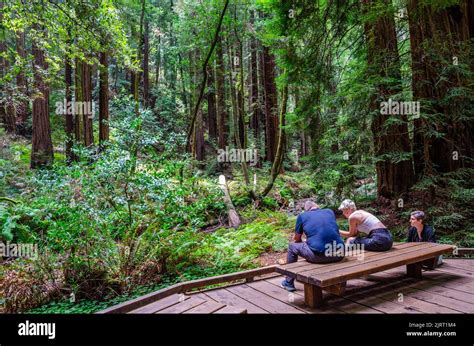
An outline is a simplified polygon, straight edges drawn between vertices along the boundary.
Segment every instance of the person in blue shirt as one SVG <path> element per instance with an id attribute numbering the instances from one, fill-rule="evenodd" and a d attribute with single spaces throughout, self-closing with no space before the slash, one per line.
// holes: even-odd
<path id="1" fill-rule="evenodd" d="M 425 217 L 425 212 L 418 210 L 411 213 L 410 220 L 410 226 L 408 230 L 407 242 L 428 242 L 437 243 L 434 231 L 432 227 L 424 223 Z M 427 260 L 423 262 L 423 266 L 431 269 L 442 264 L 442 256 L 438 256 L 435 260 Z"/>
<path id="2" fill-rule="evenodd" d="M 328 263 L 341 261 L 344 257 L 344 243 L 339 234 L 339 230 L 334 212 L 329 209 L 320 209 L 316 203 L 311 201 L 307 201 L 304 206 L 305 212 L 298 216 L 295 229 L 294 242 L 288 246 L 287 263 L 292 263 L 297 261 L 299 256 L 305 258 L 308 262 L 315 263 Z M 282 281 L 281 286 L 290 292 L 295 291 L 294 279 L 287 277 Z M 302 241 L 303 232 L 306 237 L 306 241 Z"/>

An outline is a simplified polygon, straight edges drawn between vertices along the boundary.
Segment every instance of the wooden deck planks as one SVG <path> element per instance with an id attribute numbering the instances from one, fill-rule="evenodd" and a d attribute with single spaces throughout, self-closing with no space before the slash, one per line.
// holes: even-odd
<path id="1" fill-rule="evenodd" d="M 404 304 L 409 296 L 410 302 L 414 298 L 424 303 L 417 303 L 413 308 L 429 313 L 452 313 L 467 312 L 472 308 L 470 303 L 468 306 L 463 306 L 464 303 L 458 300 L 440 295 L 437 293 L 430 290 L 436 286 L 432 283 L 423 280 L 413 281 L 413 279 L 406 278 L 401 280 L 394 277 L 392 282 L 387 285 L 372 288 L 368 293 L 392 301 L 396 301 Z M 357 292 L 352 295 L 356 296 Z"/>
<path id="2" fill-rule="evenodd" d="M 190 298 L 184 301 L 157 312 L 159 314 L 167 313 L 171 313 L 178 314 L 183 313 L 199 305 L 203 304 L 207 301 L 197 296 L 191 296 Z"/>
<path id="3" fill-rule="evenodd" d="M 210 314 L 214 313 L 220 309 L 224 308 L 226 305 L 222 303 L 217 302 L 213 300 L 209 300 L 204 303 L 190 309 L 184 312 L 186 314 Z"/>
<path id="4" fill-rule="evenodd" d="M 312 309 L 304 306 L 303 283 L 295 282 L 297 291 L 290 293 L 279 286 L 284 277 L 271 275 L 266 278 L 242 284 L 215 289 L 189 295 L 175 294 L 132 311 L 131 313 L 290 313 L 474 313 L 474 279 L 470 270 L 473 260 L 446 259 L 444 265 L 434 270 L 423 272 L 423 279 L 415 279 L 406 277 L 404 267 L 393 268 L 382 272 L 377 272 L 364 279 L 354 279 L 347 282 L 346 293 L 342 298 L 325 292 L 327 303 L 320 309 Z"/>
<path id="5" fill-rule="evenodd" d="M 474 259 L 470 260 L 460 259 L 444 259 L 444 264 L 448 264 L 448 266 L 452 266 L 469 271 L 473 271 L 474 269 Z"/>
<path id="6" fill-rule="evenodd" d="M 254 304 L 271 313 L 305 313 L 302 311 L 292 306 L 275 299 L 245 284 L 228 288 L 229 291 Z"/>
<path id="7" fill-rule="evenodd" d="M 227 305 L 225 307 L 214 312 L 214 314 L 246 314 L 247 312 L 247 310 L 239 307 Z"/>
<path id="8" fill-rule="evenodd" d="M 449 273 L 457 274 L 463 276 L 469 277 L 474 279 L 474 270 L 469 270 L 463 269 L 447 264 L 446 265 L 442 265 L 441 267 L 435 269 L 442 272 Z"/>
<path id="9" fill-rule="evenodd" d="M 334 301 L 329 301 L 321 307 L 316 309 L 316 311 L 324 311 L 338 313 L 379 313 L 381 312 L 370 307 L 350 301 L 343 297 L 341 298 L 335 298 Z M 301 297 L 304 302 L 304 294 L 303 296 L 304 289 L 303 284 L 299 282 L 295 281 L 295 286 L 298 290 L 292 293 L 296 295 Z M 276 279 L 268 280 L 266 281 L 268 282 L 278 287 L 279 287 L 279 283 L 282 279 L 281 277 L 278 282 Z M 307 309 L 311 310 L 310 308 Z"/>
<path id="10" fill-rule="evenodd" d="M 414 297 L 412 293 L 416 291 L 416 290 L 406 287 L 406 282 L 401 282 L 396 280 L 383 285 L 370 287 L 362 292 L 365 294 L 398 304 L 409 310 L 419 311 L 425 313 L 459 313 L 459 311 L 448 307 L 436 304 L 425 299 L 419 299 L 419 297 Z M 355 292 L 351 295 L 347 295 L 347 299 L 357 299 L 359 292 Z"/>
<path id="11" fill-rule="evenodd" d="M 263 281 L 259 281 L 249 284 L 248 285 L 257 290 L 272 297 L 297 308 L 307 313 L 340 313 L 340 311 L 327 307 L 323 309 L 314 309 L 307 307 L 304 303 L 304 299 L 303 295 L 289 292 L 283 289 L 277 284 L 273 284 L 264 279 Z M 282 281 L 281 275 L 278 281 L 278 282 Z"/>
<path id="12" fill-rule="evenodd" d="M 224 288 L 213 290 L 207 291 L 203 294 L 215 300 L 223 303 L 229 306 L 234 306 L 242 308 L 247 310 L 247 313 L 259 313 L 266 314 L 270 312 L 250 302 L 231 292 Z"/>
<path id="13" fill-rule="evenodd" d="M 469 307 L 471 311 L 474 311 L 474 289 L 468 292 L 455 289 L 456 286 L 452 287 L 448 287 L 442 286 L 443 281 L 437 280 L 424 280 L 408 283 L 407 282 L 407 287 L 413 288 L 424 291 L 429 292 L 442 296 L 446 298 L 454 299 L 464 303 Z M 388 275 L 390 274 L 384 273 L 380 273 L 383 275 Z M 451 305 L 445 305 L 448 307 Z"/>
<path id="14" fill-rule="evenodd" d="M 128 313 L 137 314 L 146 314 L 155 313 L 159 311 L 181 302 L 190 298 L 190 296 L 182 294 L 176 294 L 171 296 L 164 298 L 153 303 L 149 304 L 137 309 L 131 311 Z"/>

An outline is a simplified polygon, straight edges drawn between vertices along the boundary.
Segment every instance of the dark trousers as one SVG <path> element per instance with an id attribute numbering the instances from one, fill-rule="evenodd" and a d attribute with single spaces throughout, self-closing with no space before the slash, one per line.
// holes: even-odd
<path id="1" fill-rule="evenodd" d="M 375 229 L 370 232 L 368 236 L 364 237 L 358 237 L 351 242 L 354 244 L 359 244 L 364 245 L 364 250 L 369 251 L 374 251 L 378 252 L 387 251 L 391 249 L 393 244 L 392 236 L 388 230 L 384 228 L 379 229 Z"/>
<path id="2" fill-rule="evenodd" d="M 314 263 L 329 263 L 341 261 L 345 257 L 343 256 L 328 257 L 321 253 L 315 252 L 309 248 L 306 242 L 300 242 L 296 243 L 291 243 L 288 248 L 287 263 L 293 263 L 297 261 L 299 255 L 305 259 L 309 262 Z M 286 280 L 289 282 L 293 283 L 295 279 L 287 277 Z"/>

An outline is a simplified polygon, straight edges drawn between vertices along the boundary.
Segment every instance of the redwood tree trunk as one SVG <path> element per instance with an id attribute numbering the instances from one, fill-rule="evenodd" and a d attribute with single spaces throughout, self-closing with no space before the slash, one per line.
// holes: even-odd
<path id="1" fill-rule="evenodd" d="M 369 21 L 365 23 L 365 30 L 367 42 L 369 71 L 377 80 L 375 87 L 378 93 L 371 98 L 371 109 L 375 115 L 373 117 L 371 127 L 374 139 L 375 156 L 379 159 L 376 164 L 377 178 L 377 187 L 378 195 L 387 198 L 397 197 L 406 192 L 413 185 L 414 177 L 413 167 L 411 158 L 396 162 L 386 156 L 395 152 L 406 154 L 411 150 L 408 134 L 407 115 L 394 115 L 402 121 L 396 124 L 386 124 L 390 116 L 380 113 L 380 101 L 386 101 L 390 98 L 396 99 L 395 95 L 401 91 L 401 78 L 400 67 L 394 18 L 390 11 L 379 16 L 373 22 Z M 374 0 L 364 0 L 365 10 L 370 8 L 377 2 Z M 388 8 L 391 0 L 384 0 Z"/>
<path id="2" fill-rule="evenodd" d="M 216 105 L 216 97 L 215 86 L 214 73 L 214 69 L 212 64 L 207 66 L 207 72 L 208 76 L 207 83 L 208 90 L 207 95 L 207 107 L 208 105 L 207 121 L 209 137 L 210 139 L 215 140 L 217 137 L 217 128 Z"/>
<path id="3" fill-rule="evenodd" d="M 414 146 L 415 168 L 418 179 L 424 174 L 430 175 L 436 172 L 443 173 L 453 171 L 461 167 L 474 167 L 472 159 L 474 154 L 472 143 L 474 137 L 473 114 L 470 110 L 470 99 L 463 93 L 455 92 L 456 88 L 464 88 L 472 93 L 472 83 L 469 83 L 465 73 L 461 74 L 457 68 L 450 66 L 455 58 L 459 61 L 459 65 L 472 61 L 472 44 L 469 40 L 473 38 L 474 24 L 474 4 L 468 0 L 462 0 L 458 4 L 447 7 L 429 5 L 410 0 L 407 7 L 408 13 L 411 45 L 412 67 L 412 85 L 414 98 L 422 103 L 422 113 L 430 115 L 414 120 Z M 470 66 L 471 74 L 473 70 L 471 62 Z"/>
<path id="4" fill-rule="evenodd" d="M 34 58 L 34 83 L 36 91 L 33 103 L 32 128 L 32 143 L 31 160 L 30 164 L 31 168 L 35 168 L 51 164 L 53 160 L 53 146 L 51 136 L 51 130 L 49 112 L 49 88 L 43 78 L 43 72 L 48 70 L 48 65 L 45 59 L 45 53 L 41 47 L 35 42 L 33 42 L 32 51 Z M 36 31 L 44 30 L 36 25 Z"/>
<path id="5" fill-rule="evenodd" d="M 109 141 L 109 94 L 108 71 L 108 56 L 107 52 L 101 52 L 100 55 L 100 79 L 99 102 L 99 143 L 101 144 L 105 141 Z"/>
<path id="6" fill-rule="evenodd" d="M 16 107 L 16 129 L 17 133 L 21 135 L 25 135 L 25 125 L 27 117 L 28 111 L 28 103 L 27 80 L 24 71 L 23 66 L 16 77 L 17 87 L 22 99 L 18 103 Z M 25 36 L 24 32 L 20 31 L 16 33 L 16 49 L 18 56 L 22 57 L 22 62 L 24 62 L 26 58 L 25 43 Z"/>
<path id="7" fill-rule="evenodd" d="M 228 146 L 228 136 L 229 132 L 228 123 L 228 117 L 226 109 L 225 97 L 226 93 L 225 87 L 224 66 L 223 52 L 222 41 L 220 37 L 218 37 L 218 41 L 216 47 L 216 74 L 217 106 L 218 128 L 218 142 L 219 148 L 224 149 L 227 144 Z"/>
<path id="8" fill-rule="evenodd" d="M 72 148 L 74 141 L 74 113 L 69 111 L 71 110 L 69 106 L 72 102 L 72 70 L 71 59 L 66 53 L 65 60 L 65 98 L 68 106 L 65 113 L 66 121 L 66 161 L 69 163 L 76 159 L 73 153 Z"/>
<path id="9" fill-rule="evenodd" d="M 150 104 L 149 83 L 149 24 L 146 20 L 144 24 L 143 43 L 143 98 L 144 104 L 147 108 Z"/>
<path id="10" fill-rule="evenodd" d="M 258 83 L 257 50 L 256 38 L 250 38 L 250 73 L 251 77 L 250 94 L 250 110 L 251 116 L 250 127 L 252 130 L 256 146 L 259 147 L 260 123 L 260 116 L 259 97 L 258 99 L 259 91 Z M 253 11 L 251 17 L 253 19 Z"/>
<path id="11" fill-rule="evenodd" d="M 0 97 L 0 120 L 3 124 L 7 132 L 12 133 L 14 130 L 14 121 L 12 124 L 11 118 L 8 117 L 6 108 L 7 104 L 7 94 L 6 85 L 0 85 L 0 93 L 2 94 Z M 7 72 L 8 63 L 7 59 L 2 56 L 7 50 L 6 44 L 3 37 L 0 40 L 0 78 L 4 77 Z M 0 23 L 3 19 L 3 12 L 2 12 L 4 5 L 3 1 L 0 1 Z"/>
<path id="12" fill-rule="evenodd" d="M 74 84 L 75 86 L 75 104 L 83 101 L 81 82 L 82 78 L 82 68 L 83 64 L 77 57 L 75 60 L 75 72 L 74 76 L 75 80 Z M 82 111 L 76 111 L 75 109 L 74 116 L 74 123 L 75 141 L 78 143 L 82 141 L 83 126 L 82 125 L 82 115 L 83 117 Z"/>
<path id="13" fill-rule="evenodd" d="M 195 130 L 195 156 L 196 160 L 201 162 L 204 161 L 205 157 L 204 135 L 204 125 L 203 121 L 202 110 L 199 110 L 198 113 L 196 121 Z M 200 167 L 203 168 L 203 166 Z"/>
<path id="14" fill-rule="evenodd" d="M 11 134 L 15 133 L 16 128 L 15 113 L 15 108 L 13 103 L 12 92 L 12 87 L 8 85 L 11 83 L 9 81 L 6 85 L 2 85 L 0 90 L 2 94 L 0 100 L 0 119 L 4 124 L 6 132 Z M 9 66 L 9 62 L 7 58 L 0 56 L 0 77 L 3 77 L 8 71 Z M 5 41 L 5 37 L 0 38 L 0 54 L 4 54 L 8 55 L 7 50 L 7 46 Z M 1 11 L 4 5 L 3 2 L 0 2 L 0 22 L 2 21 L 3 15 Z"/>
<path id="15" fill-rule="evenodd" d="M 82 75 L 81 84 L 84 107 L 83 117 L 84 145 L 87 147 L 93 145 L 93 132 L 92 119 L 93 115 L 91 111 L 92 109 L 92 83 L 91 66 L 86 62 L 82 62 Z"/>
<path id="16" fill-rule="evenodd" d="M 236 93 L 236 97 L 238 114 L 238 122 L 239 136 L 242 149 L 247 147 L 245 119 L 244 112 L 244 89 L 243 66 L 243 47 L 242 42 L 238 39 L 236 43 L 236 54 L 239 60 L 239 66 L 235 66 L 238 72 L 239 79 L 237 83 Z"/>
<path id="17" fill-rule="evenodd" d="M 275 69 L 276 69 L 274 56 L 270 53 L 269 48 L 264 46 L 263 49 L 263 66 L 265 99 L 265 103 L 266 145 L 266 161 L 274 162 L 278 140 L 278 135 L 277 131 L 278 127 L 278 120 L 277 113 L 278 109 L 275 79 Z"/>

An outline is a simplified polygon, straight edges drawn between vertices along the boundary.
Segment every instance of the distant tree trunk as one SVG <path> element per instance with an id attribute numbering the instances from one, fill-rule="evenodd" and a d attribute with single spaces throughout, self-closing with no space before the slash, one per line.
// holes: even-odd
<path id="1" fill-rule="evenodd" d="M 414 98 L 423 105 L 422 112 L 429 115 L 414 120 L 414 144 L 415 170 L 418 180 L 425 174 L 430 175 L 436 172 L 441 173 L 451 172 L 461 167 L 474 167 L 474 150 L 472 144 L 474 137 L 474 126 L 472 122 L 473 113 L 470 109 L 470 100 L 465 91 L 460 94 L 458 90 L 462 88 L 472 94 L 473 87 L 465 73 L 459 73 L 459 68 L 447 66 L 455 64 L 454 60 L 458 60 L 459 65 L 467 61 L 472 61 L 472 42 L 474 27 L 474 4 L 468 0 L 462 0 L 451 6 L 436 6 L 426 3 L 410 0 L 407 5 L 411 45 L 412 67 L 412 84 Z"/>
<path id="2" fill-rule="evenodd" d="M 53 146 L 51 136 L 51 130 L 49 112 L 49 88 L 43 77 L 43 73 L 49 68 L 45 58 L 45 53 L 43 49 L 39 47 L 37 42 L 33 41 L 32 48 L 34 59 L 33 69 L 34 75 L 35 97 L 33 101 L 32 130 L 32 147 L 30 164 L 31 168 L 37 168 L 42 166 L 46 166 L 52 163 L 53 159 Z M 38 25 L 34 25 L 37 31 L 45 31 Z"/>
<path id="3" fill-rule="evenodd" d="M 161 57 L 161 35 L 159 35 L 158 38 L 157 53 L 156 57 L 155 72 L 155 86 L 158 86 L 160 78 Z"/>
<path id="4" fill-rule="evenodd" d="M 231 102 L 232 119 L 233 125 L 234 137 L 235 147 L 243 147 L 239 123 L 240 114 L 239 114 L 236 90 L 236 81 L 234 80 L 234 76 L 236 73 L 234 70 L 234 57 L 232 47 L 228 42 L 226 45 L 226 52 L 228 57 L 229 65 L 228 70 L 229 90 Z M 236 142 L 239 141 L 239 143 Z"/>
<path id="5" fill-rule="evenodd" d="M 279 129 L 278 143 L 275 155 L 275 159 L 273 162 L 270 175 L 270 179 L 265 188 L 260 196 L 261 199 L 269 193 L 272 188 L 277 177 L 281 170 L 283 162 L 284 153 L 285 131 L 284 127 L 287 109 L 288 93 L 288 85 L 286 82 L 283 87 L 281 101 L 280 117 L 279 121 L 281 125 Z"/>
<path id="6" fill-rule="evenodd" d="M 228 126 L 228 119 L 226 108 L 225 97 L 226 93 L 225 86 L 224 64 L 222 42 L 221 38 L 219 36 L 216 48 L 216 89 L 218 126 L 218 142 L 219 148 L 224 149 L 228 144 L 228 135 L 229 131 Z"/>
<path id="7" fill-rule="evenodd" d="M 205 160 L 204 129 L 204 125 L 203 121 L 202 110 L 198 110 L 198 115 L 196 120 L 195 131 L 195 156 L 196 160 L 201 162 Z M 201 168 L 205 167 L 201 165 Z"/>
<path id="8" fill-rule="evenodd" d="M 246 148 L 247 146 L 245 119 L 244 107 L 244 89 L 243 66 L 243 45 L 238 36 L 235 30 L 235 35 L 237 39 L 236 46 L 236 55 L 238 58 L 238 66 L 235 66 L 236 71 L 239 78 L 236 89 L 236 96 L 238 116 L 238 124 L 239 136 L 242 148 Z"/>
<path id="9" fill-rule="evenodd" d="M 204 126 L 202 109 L 203 108 L 199 107 L 194 130 L 195 134 L 192 153 L 193 152 L 196 160 L 202 162 L 205 160 Z M 192 64 L 193 69 L 193 73 L 194 85 L 199 85 L 198 81 L 203 77 L 203 73 L 199 70 L 198 65 L 199 60 L 200 62 L 200 54 L 197 48 L 193 53 L 193 58 L 194 64 Z M 205 167 L 201 163 L 199 166 L 201 169 Z M 196 108 L 198 106 L 195 102 Z M 197 102 L 196 98 L 193 99 Z"/>
<path id="10" fill-rule="evenodd" d="M 257 53 L 257 49 L 256 38 L 250 38 L 250 73 L 251 77 L 250 92 L 250 107 L 251 116 L 250 127 L 252 130 L 256 147 L 259 147 L 260 141 L 260 118 L 259 93 L 258 76 Z M 251 21 L 253 24 L 253 11 L 251 11 Z"/>
<path id="11" fill-rule="evenodd" d="M 3 94 L 0 99 L 0 111 L 1 119 L 3 120 L 6 132 L 12 134 L 16 133 L 16 117 L 14 104 L 13 99 L 13 89 L 10 81 L 1 86 L 1 91 Z M 9 59 L 0 56 L 0 61 L 1 77 L 5 76 L 8 72 L 9 66 Z M 0 54 L 8 55 L 7 50 L 6 42 L 4 40 L 7 38 L 2 38 L 0 41 Z M 3 3 L 0 3 L 0 9 L 3 7 Z M 0 16 L 2 13 L 0 11 Z"/>
<path id="12" fill-rule="evenodd" d="M 210 139 L 215 140 L 217 137 L 217 128 L 216 105 L 216 95 L 215 88 L 214 69 L 211 63 L 207 68 L 207 72 L 208 76 L 207 83 L 208 90 L 207 95 L 207 99 L 208 113 L 207 120 L 209 136 Z"/>
<path id="13" fill-rule="evenodd" d="M 15 119 L 11 115 L 9 111 L 7 111 L 8 97 L 7 85 L 0 85 L 0 121 L 2 121 L 4 126 L 7 133 L 14 133 L 15 129 Z M 8 61 L 3 55 L 7 52 L 7 48 L 4 35 L 0 39 L 0 78 L 4 77 L 6 74 L 9 66 Z M 3 19 L 3 12 L 2 12 L 4 5 L 3 1 L 0 1 L 0 23 Z"/>
<path id="14" fill-rule="evenodd" d="M 82 71 L 81 86 L 84 105 L 83 110 L 83 122 L 84 146 L 88 147 L 94 144 L 93 136 L 92 113 L 92 84 L 91 65 L 84 61 L 82 64 Z"/>
<path id="15" fill-rule="evenodd" d="M 17 133 L 21 135 L 25 135 L 25 124 L 27 119 L 28 109 L 28 93 L 27 80 L 24 72 L 24 68 L 22 65 L 21 69 L 17 75 L 16 79 L 18 90 L 22 99 L 18 102 L 16 109 L 16 129 Z M 18 56 L 22 59 L 22 63 L 25 63 L 26 58 L 25 43 L 25 33 L 21 31 L 16 33 L 16 49 Z"/>
<path id="16" fill-rule="evenodd" d="M 262 159 L 267 154 L 266 146 L 267 148 L 266 130 L 265 93 L 265 84 L 264 65 L 263 46 L 260 41 L 256 41 L 257 51 L 257 72 L 258 82 L 257 80 L 258 88 L 258 102 L 257 104 L 259 115 L 260 141 L 261 139 L 260 148 L 264 147 L 261 155 Z"/>
<path id="17" fill-rule="evenodd" d="M 100 52 L 100 79 L 99 102 L 99 143 L 101 144 L 105 141 L 109 141 L 109 94 L 108 71 L 108 56 L 107 52 Z"/>
<path id="18" fill-rule="evenodd" d="M 190 115 L 192 112 L 191 108 L 192 109 L 193 108 L 188 105 L 188 94 L 186 90 L 185 74 L 183 69 L 182 62 L 182 58 L 181 54 L 178 54 L 179 72 L 180 72 L 181 88 L 182 99 L 184 106 L 184 108 L 188 110 Z"/>
<path id="19" fill-rule="evenodd" d="M 75 89 L 75 95 L 74 100 L 75 98 L 74 116 L 75 122 L 74 126 L 75 132 L 75 141 L 79 144 L 82 140 L 83 127 L 82 124 L 82 108 L 75 107 L 78 103 L 83 101 L 81 82 L 82 78 L 82 63 L 79 58 L 75 58 L 74 81 Z"/>
<path id="20" fill-rule="evenodd" d="M 299 135 L 298 133 L 300 144 L 300 152 L 301 156 L 305 156 L 309 154 L 308 153 L 306 138 L 306 126 L 304 119 L 301 119 L 300 122 L 301 126 L 299 130 Z M 298 87 L 296 87 L 294 92 L 295 106 L 295 112 L 299 110 L 300 104 L 300 91 Z"/>
<path id="21" fill-rule="evenodd" d="M 76 158 L 72 150 L 73 145 L 74 141 L 74 112 L 71 111 L 73 107 L 69 107 L 72 103 L 72 68 L 71 59 L 69 55 L 68 55 L 71 42 L 68 42 L 68 51 L 65 56 L 65 96 L 67 108 L 65 113 L 66 121 L 66 161 L 68 164 L 77 159 Z"/>
<path id="22" fill-rule="evenodd" d="M 189 151 L 189 146 L 192 133 L 193 133 L 193 129 L 195 125 L 195 121 L 204 93 L 205 88 L 207 81 L 207 76 L 206 69 L 215 48 L 218 42 L 219 35 L 224 17 L 230 0 L 225 0 L 224 6 L 222 10 L 220 15 L 218 24 L 214 33 L 213 40 L 212 38 L 211 46 L 207 54 L 202 67 L 202 71 L 203 77 L 198 98 L 196 103 L 194 107 L 193 117 L 191 121 L 190 127 L 188 131 L 186 147 Z"/>
<path id="23" fill-rule="evenodd" d="M 308 132 L 310 141 L 309 142 L 309 147 L 311 154 L 315 157 L 320 157 L 320 141 L 322 134 L 321 113 L 319 108 L 310 114 L 309 123 L 308 127 L 310 128 Z M 312 93 L 311 97 L 308 101 L 312 103 L 313 102 L 316 104 L 320 104 L 321 100 L 321 86 L 319 83 Z"/>
<path id="24" fill-rule="evenodd" d="M 149 24 L 146 20 L 144 24 L 143 43 L 143 95 L 144 104 L 147 108 L 150 106 L 149 83 Z"/>
<path id="25" fill-rule="evenodd" d="M 139 26 L 138 42 L 137 57 L 137 61 L 141 62 L 144 49 L 144 40 L 145 36 L 144 33 L 144 29 L 146 6 L 146 0 L 142 0 L 141 4 L 141 8 Z M 139 70 L 134 72 L 133 85 L 134 85 L 133 89 L 134 105 L 135 114 L 137 118 L 140 116 L 139 111 L 139 93 L 141 76 L 143 76 Z M 134 162 L 132 171 L 134 171 L 136 166 L 135 166 L 138 147 L 134 146 Z"/>
<path id="26" fill-rule="evenodd" d="M 0 38 L 0 78 L 3 78 L 5 73 L 5 60 L 3 56 L 3 54 L 6 50 L 6 45 L 3 39 L 4 38 Z M 6 119 L 5 104 L 5 100 L 3 96 L 1 97 L 0 98 L 0 122 L 2 122 L 5 127 Z M 4 5 L 3 1 L 0 1 L 0 22 L 4 21 L 3 20 L 3 9 Z M 4 85 L 0 85 L 0 94 L 5 94 Z"/>
<path id="27" fill-rule="evenodd" d="M 371 128 L 374 139 L 375 156 L 379 158 L 376 164 L 377 178 L 377 187 L 378 195 L 387 198 L 395 198 L 408 191 L 414 182 L 414 172 L 411 157 L 397 162 L 386 156 L 396 152 L 404 154 L 410 153 L 411 148 L 408 135 L 407 114 L 396 115 L 402 121 L 398 124 L 388 124 L 387 120 L 391 117 L 387 114 L 382 114 L 379 100 L 388 101 L 401 91 L 401 76 L 394 17 L 389 11 L 377 17 L 374 22 L 365 22 L 365 31 L 367 40 L 369 72 L 378 79 L 376 86 L 377 94 L 372 97 L 370 108 L 374 112 Z M 376 4 L 376 0 L 364 0 L 364 9 L 370 9 Z M 384 0 L 385 5 L 389 8 L 391 0 Z"/>
<path id="28" fill-rule="evenodd" d="M 159 88 L 160 77 L 161 57 L 161 35 L 159 35 L 158 38 L 157 51 L 155 59 L 155 83 L 154 81 L 155 88 Z M 154 96 L 150 96 L 150 106 L 151 108 L 155 108 L 157 98 L 156 95 L 152 95 Z M 182 68 L 181 63 L 180 64 L 180 68 Z M 184 107 L 187 107 L 186 103 Z"/>
<path id="29" fill-rule="evenodd" d="M 236 148 L 241 151 L 245 149 L 245 143 L 244 134 L 241 129 L 243 121 L 242 117 L 242 113 L 239 109 L 239 88 L 236 87 L 236 82 L 234 79 L 234 75 L 238 73 L 235 71 L 237 68 L 234 57 L 237 57 L 239 62 L 238 67 L 240 68 L 242 62 L 240 59 L 238 53 L 236 56 L 231 44 L 226 45 L 229 64 L 228 73 L 229 85 L 232 107 L 232 117 L 234 141 Z M 244 160 L 238 160 L 241 166 L 244 179 L 250 197 L 254 200 L 256 199 L 255 191 L 253 189 L 250 183 L 250 179 L 248 169 L 248 163 Z"/>
<path id="30" fill-rule="evenodd" d="M 264 46 L 263 49 L 263 69 L 264 79 L 265 101 L 265 112 L 266 134 L 266 160 L 273 162 L 275 158 L 276 150 L 278 139 L 277 128 L 278 130 L 278 122 L 277 113 L 278 109 L 275 79 L 275 72 L 276 67 L 274 57 L 270 52 L 269 48 Z"/>
<path id="31" fill-rule="evenodd" d="M 132 70 L 129 71 L 130 79 L 130 95 L 135 95 L 135 88 L 136 72 Z"/>

